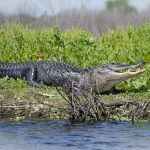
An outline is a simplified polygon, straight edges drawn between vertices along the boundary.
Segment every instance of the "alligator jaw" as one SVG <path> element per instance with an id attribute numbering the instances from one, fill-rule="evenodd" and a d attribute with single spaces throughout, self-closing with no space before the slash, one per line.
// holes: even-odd
<path id="1" fill-rule="evenodd" d="M 140 63 L 134 64 L 117 64 L 103 65 L 105 66 L 90 69 L 84 70 L 80 72 L 66 72 L 63 74 L 62 72 L 62 76 L 64 81 L 65 82 L 63 86 L 66 88 L 70 87 L 69 88 L 69 92 L 73 85 L 75 92 L 87 91 L 91 92 L 91 91 L 95 93 L 99 93 L 99 94 L 104 92 L 109 91 L 115 86 L 119 83 L 128 79 L 135 76 L 142 74 L 144 72 L 144 68 L 143 70 L 139 70 L 141 66 L 145 63 L 141 62 Z"/>
<path id="2" fill-rule="evenodd" d="M 113 71 L 122 71 L 128 69 L 132 69 L 141 67 L 146 63 L 143 61 L 141 61 L 135 64 L 111 64 L 106 66 L 106 68 L 107 68 Z"/>
<path id="3" fill-rule="evenodd" d="M 121 65 L 119 64 L 114 64 L 106 65 L 102 67 L 100 67 L 93 69 L 93 73 L 94 79 L 92 80 L 96 80 L 96 85 L 95 89 L 97 93 L 102 93 L 108 91 L 109 91 L 115 86 L 121 82 L 133 77 L 134 77 L 143 73 L 146 70 L 142 69 L 140 71 L 140 66 L 141 68 L 144 64 L 144 62 L 140 62 L 136 64 L 125 64 Z"/>
<path id="4" fill-rule="evenodd" d="M 123 81 L 128 79 L 129 78 L 142 74 L 145 70 L 146 69 L 142 69 L 142 70 L 133 71 L 119 72 L 113 72 L 111 73 L 112 79 L 121 80 Z"/>

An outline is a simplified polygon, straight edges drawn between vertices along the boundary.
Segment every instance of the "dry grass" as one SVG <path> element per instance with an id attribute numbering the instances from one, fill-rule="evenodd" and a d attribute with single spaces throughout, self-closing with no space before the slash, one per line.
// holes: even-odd
<path id="1" fill-rule="evenodd" d="M 150 17 L 150 13 L 149 10 L 147 10 L 137 13 L 139 12 L 130 13 L 126 14 L 122 13 L 112 13 L 102 10 L 104 11 L 93 11 L 85 8 L 83 9 L 76 9 L 66 10 L 56 15 L 51 16 L 45 15 L 42 16 L 37 18 L 26 14 L 20 13 L 19 15 L 15 15 L 5 16 L 5 15 L 1 13 L 0 16 L 0 24 L 3 25 L 7 22 L 11 23 L 9 24 L 15 24 L 13 23 L 19 22 L 24 25 L 33 28 L 44 28 L 57 26 L 63 29 L 63 30 L 67 30 L 71 28 L 80 28 L 89 31 L 95 35 L 97 36 L 102 34 L 104 32 L 108 31 L 109 29 L 113 29 L 117 27 L 118 26 L 122 26 L 126 27 L 129 23 L 135 26 L 138 26 L 146 22 L 149 22 Z"/>

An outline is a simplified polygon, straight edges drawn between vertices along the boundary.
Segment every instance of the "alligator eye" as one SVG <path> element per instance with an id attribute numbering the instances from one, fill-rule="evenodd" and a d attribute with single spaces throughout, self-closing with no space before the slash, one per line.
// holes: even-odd
<path id="1" fill-rule="evenodd" d="M 110 64 L 114 65 L 118 64 L 114 61 Z"/>

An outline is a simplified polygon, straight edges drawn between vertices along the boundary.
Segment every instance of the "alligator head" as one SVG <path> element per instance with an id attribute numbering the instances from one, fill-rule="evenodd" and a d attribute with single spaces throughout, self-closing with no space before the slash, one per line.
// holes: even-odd
<path id="1" fill-rule="evenodd" d="M 88 79 L 89 83 L 90 86 L 91 81 L 95 83 L 91 85 L 93 85 L 92 87 L 94 91 L 94 92 L 98 93 L 102 93 L 108 91 L 109 91 L 115 86 L 119 83 L 128 79 L 132 77 L 134 77 L 143 73 L 144 71 L 145 70 L 140 68 L 146 63 L 143 61 L 141 61 L 135 64 L 118 64 L 114 63 L 100 67 L 90 69 L 87 71 L 92 73 Z"/>

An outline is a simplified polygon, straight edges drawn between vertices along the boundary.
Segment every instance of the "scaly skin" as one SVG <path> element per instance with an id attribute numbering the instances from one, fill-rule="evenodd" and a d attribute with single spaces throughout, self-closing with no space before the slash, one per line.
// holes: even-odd
<path id="1" fill-rule="evenodd" d="M 142 61 L 136 64 L 117 64 L 111 63 L 113 64 L 106 65 L 99 67 L 88 69 L 85 70 L 79 73 L 68 73 L 70 74 L 66 77 L 69 78 L 71 80 L 74 88 L 74 91 L 78 93 L 86 91 L 92 92 L 100 94 L 105 93 L 109 91 L 115 90 L 114 87 L 121 82 L 134 77 L 142 74 L 145 70 L 139 70 L 142 65 L 146 64 Z M 127 69 L 134 69 L 134 71 L 130 71 Z M 135 70 L 136 68 L 140 68 L 136 71 Z M 68 86 L 67 84 L 66 86 Z M 129 71 L 126 71 L 127 70 Z"/>
<path id="2" fill-rule="evenodd" d="M 27 81 L 31 86 L 40 87 L 47 87 L 44 85 L 53 86 L 61 86 L 63 81 L 63 76 L 61 75 L 67 72 L 81 72 L 82 69 L 72 66 L 73 65 L 64 64 L 56 62 L 50 62 L 38 61 L 40 62 L 36 62 L 18 63 L 8 63 L 0 62 L 0 78 L 8 76 L 9 78 L 13 78 L 15 79 L 19 78 L 21 79 L 25 78 Z"/>
<path id="3" fill-rule="evenodd" d="M 103 93 L 107 91 L 109 91 L 115 86 L 122 81 L 124 81 L 132 77 L 139 75 L 145 71 L 143 70 L 132 72 L 124 72 L 120 73 L 119 71 L 123 71 L 125 69 L 137 68 L 143 66 L 144 62 L 142 61 L 136 64 L 111 64 L 89 69 L 83 69 L 72 66 L 72 65 L 55 62 L 51 62 L 39 61 L 39 62 L 17 63 L 6 63 L 0 62 L 0 78 L 8 76 L 10 78 L 25 78 L 27 81 L 31 86 L 40 87 L 44 88 L 48 86 L 54 86 L 56 87 L 61 86 L 63 87 L 73 83 L 75 88 L 79 90 L 81 89 L 84 90 L 88 90 L 88 91 L 92 89 L 93 92 L 99 93 Z"/>

